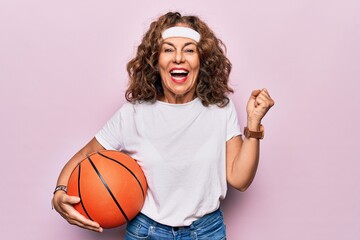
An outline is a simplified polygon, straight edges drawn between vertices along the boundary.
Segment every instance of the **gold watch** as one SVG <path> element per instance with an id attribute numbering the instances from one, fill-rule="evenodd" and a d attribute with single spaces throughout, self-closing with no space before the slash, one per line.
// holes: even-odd
<path id="1" fill-rule="evenodd" d="M 245 126 L 244 131 L 244 135 L 246 138 L 250 138 L 263 139 L 264 137 L 264 129 L 263 125 L 260 125 L 260 131 L 250 131 L 247 126 L 246 128 Z"/>

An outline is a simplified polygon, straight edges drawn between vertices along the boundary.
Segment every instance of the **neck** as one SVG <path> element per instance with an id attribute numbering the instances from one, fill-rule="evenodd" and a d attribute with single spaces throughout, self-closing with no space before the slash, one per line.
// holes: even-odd
<path id="1" fill-rule="evenodd" d="M 174 94 L 165 94 L 160 97 L 159 96 L 159 101 L 162 101 L 167 103 L 176 104 L 183 104 L 191 101 L 195 99 L 197 95 L 193 94 L 178 95 Z"/>

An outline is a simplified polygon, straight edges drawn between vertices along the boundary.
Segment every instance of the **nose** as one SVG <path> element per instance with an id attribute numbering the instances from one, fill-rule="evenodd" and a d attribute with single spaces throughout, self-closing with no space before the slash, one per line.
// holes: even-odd
<path id="1" fill-rule="evenodd" d="M 174 54 L 174 62 L 178 64 L 181 63 L 183 63 L 185 61 L 185 57 L 183 52 L 180 48 L 179 50 L 176 50 Z"/>

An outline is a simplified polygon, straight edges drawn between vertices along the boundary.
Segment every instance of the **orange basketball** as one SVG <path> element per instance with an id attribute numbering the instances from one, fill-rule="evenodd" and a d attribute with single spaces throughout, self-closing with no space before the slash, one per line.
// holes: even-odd
<path id="1" fill-rule="evenodd" d="M 85 159 L 75 168 L 70 177 L 68 184 L 68 194 L 72 196 L 77 196 L 81 199 L 80 203 L 74 205 L 75 209 L 88 218 L 99 223 L 102 228 L 113 228 L 124 224 L 129 221 L 139 213 L 143 205 L 147 189 L 146 179 L 141 168 L 133 158 L 119 151 L 107 150 L 103 150 L 89 156 Z"/>

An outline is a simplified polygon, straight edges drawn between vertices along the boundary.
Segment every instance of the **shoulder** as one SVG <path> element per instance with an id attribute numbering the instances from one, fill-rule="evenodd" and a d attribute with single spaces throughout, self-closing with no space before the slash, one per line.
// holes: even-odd
<path id="1" fill-rule="evenodd" d="M 149 103 L 145 102 L 141 102 L 137 101 L 133 103 L 128 101 L 127 101 L 125 102 L 124 102 L 122 106 L 121 106 L 119 110 L 122 111 L 135 111 L 137 109 L 141 108 L 146 105 L 149 105 Z"/>
<path id="2" fill-rule="evenodd" d="M 125 117 L 126 116 L 130 116 L 134 115 L 138 113 L 143 113 L 149 111 L 149 109 L 153 108 L 155 104 L 148 102 L 140 102 L 138 101 L 133 103 L 127 101 L 122 105 L 118 111 L 118 115 L 119 114 Z"/>
<path id="3" fill-rule="evenodd" d="M 226 106 L 226 107 L 231 109 L 235 109 L 235 105 L 234 101 L 230 98 L 229 97 L 229 101 L 227 105 Z"/>
<path id="4" fill-rule="evenodd" d="M 216 104 L 212 104 L 207 107 L 207 108 L 214 109 L 218 109 L 220 111 L 226 111 L 224 112 L 230 111 L 234 111 L 235 109 L 235 105 L 233 100 L 229 97 L 228 96 L 228 101 L 226 105 L 224 106 L 219 106 Z"/>

